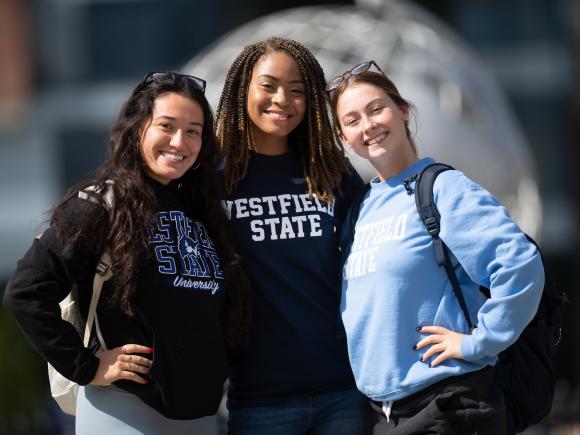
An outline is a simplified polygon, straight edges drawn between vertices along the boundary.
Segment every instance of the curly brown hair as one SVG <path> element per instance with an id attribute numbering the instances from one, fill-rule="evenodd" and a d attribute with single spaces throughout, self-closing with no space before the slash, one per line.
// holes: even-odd
<path id="1" fill-rule="evenodd" d="M 151 184 L 147 182 L 146 165 L 141 154 L 141 136 L 143 128 L 151 117 L 155 101 L 159 96 L 173 92 L 191 99 L 200 105 L 204 114 L 204 124 L 202 136 L 202 147 L 195 164 L 180 179 L 193 213 L 206 227 L 220 257 L 226 280 L 226 298 L 222 318 L 228 342 L 234 346 L 244 341 L 249 327 L 249 285 L 229 238 L 227 221 L 220 199 L 223 195 L 216 169 L 216 152 L 213 113 L 209 104 L 201 89 L 181 74 L 173 73 L 173 80 L 140 82 L 124 104 L 111 130 L 106 159 L 95 177 L 71 188 L 65 197 L 53 210 L 51 224 L 71 247 L 82 247 L 83 252 L 102 252 L 107 246 L 113 260 L 112 292 L 109 302 L 130 316 L 134 315 L 138 266 L 148 255 L 148 227 L 152 222 L 159 205 Z M 113 180 L 113 199 L 111 208 L 106 213 L 103 207 L 87 207 L 85 212 L 73 222 L 67 219 L 66 207 L 78 195 L 78 191 L 92 185 L 104 188 L 108 180 Z"/>
<path id="2" fill-rule="evenodd" d="M 310 51 L 300 43 L 292 39 L 272 37 L 267 40 L 247 45 L 233 62 L 227 74 L 216 115 L 216 136 L 224 162 L 225 185 L 227 193 L 231 193 L 246 175 L 249 161 L 252 141 L 251 134 L 251 121 L 247 112 L 247 94 L 254 67 L 262 56 L 275 52 L 284 52 L 294 59 L 304 79 L 306 106 L 305 117 L 298 127 L 290 133 L 288 140 L 290 145 L 299 149 L 303 162 L 305 178 L 309 194 L 315 194 L 324 201 L 331 200 L 338 189 L 342 176 L 352 170 L 341 143 L 335 139 L 328 114 L 324 73 L 319 63 Z"/>

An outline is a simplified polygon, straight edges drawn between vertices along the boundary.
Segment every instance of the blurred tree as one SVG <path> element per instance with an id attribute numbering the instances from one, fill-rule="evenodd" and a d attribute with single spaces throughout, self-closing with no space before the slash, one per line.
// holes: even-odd
<path id="1" fill-rule="evenodd" d="M 46 367 L 43 361 L 32 349 L 23 336 L 12 316 L 4 309 L 0 307 L 0 434 L 21 434 L 38 433 L 35 429 L 38 424 L 38 410 L 45 408 L 44 403 L 46 395 L 47 382 Z M 4 295 L 5 283 L 0 283 L 0 296 Z"/>

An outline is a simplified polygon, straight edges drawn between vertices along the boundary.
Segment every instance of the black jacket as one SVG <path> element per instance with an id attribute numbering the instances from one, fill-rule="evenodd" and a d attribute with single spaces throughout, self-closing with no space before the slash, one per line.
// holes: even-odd
<path id="1" fill-rule="evenodd" d="M 133 343 L 153 347 L 153 363 L 149 375 L 150 381 L 146 386 L 128 381 L 117 381 L 116 385 L 139 396 L 142 400 L 167 417 L 175 419 L 188 419 L 215 414 L 221 399 L 223 384 L 228 374 L 223 334 L 220 318 L 225 296 L 223 273 L 215 248 L 204 226 L 192 217 L 182 186 L 178 181 L 165 186 L 150 180 L 160 203 L 154 226 L 150 228 L 149 257 L 139 267 L 135 316 L 129 317 L 110 303 L 111 281 L 105 283 L 96 313 L 107 348 Z M 95 354 L 99 345 L 94 332 L 88 349 L 83 346 L 82 339 L 71 325 L 61 319 L 58 302 L 65 298 L 74 283 L 78 284 L 79 304 L 82 317 L 86 317 L 92 291 L 92 282 L 100 253 L 84 248 L 69 246 L 65 240 L 59 240 L 53 228 L 49 228 L 31 247 L 20 261 L 7 286 L 4 298 L 4 306 L 12 312 L 25 335 L 36 351 L 66 377 L 82 385 L 88 384 L 94 378 L 99 362 Z M 63 212 L 64 218 L 73 222 L 89 207 L 102 207 L 87 200 L 75 198 Z"/>

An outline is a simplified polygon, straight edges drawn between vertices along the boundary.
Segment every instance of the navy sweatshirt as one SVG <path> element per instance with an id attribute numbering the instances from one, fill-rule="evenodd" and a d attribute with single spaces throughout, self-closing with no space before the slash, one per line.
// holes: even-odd
<path id="1" fill-rule="evenodd" d="M 348 360 L 346 343 L 339 317 L 339 253 L 336 233 L 354 191 L 362 182 L 356 172 L 342 180 L 342 194 L 336 200 L 326 203 L 308 195 L 301 158 L 296 150 L 280 156 L 269 156 L 252 153 L 247 174 L 226 201 L 226 208 L 231 222 L 232 235 L 253 283 L 254 305 L 249 347 L 246 352 L 229 355 L 232 370 L 229 400 L 229 407 L 241 407 L 287 401 L 306 395 L 324 393 L 354 387 L 354 381 Z"/>
<path id="2" fill-rule="evenodd" d="M 153 363 L 149 374 L 150 382 L 144 385 L 129 381 L 116 381 L 116 385 L 139 396 L 142 400 L 168 418 L 189 419 L 215 414 L 219 405 L 228 371 L 223 333 L 220 318 L 225 294 L 223 272 L 214 246 L 204 226 L 192 216 L 181 183 L 174 182 L 165 187 L 153 180 L 148 180 L 160 202 L 154 225 L 149 230 L 149 258 L 139 265 L 135 317 L 129 317 L 109 303 L 108 296 L 112 289 L 112 281 L 105 282 L 96 312 L 107 348 L 133 343 L 153 347 Z M 6 289 L 4 305 L 12 312 L 30 343 L 43 357 L 65 376 L 81 385 L 88 384 L 94 378 L 99 362 L 94 354 L 98 346 L 94 332 L 88 349 L 84 348 L 82 339 L 71 325 L 61 319 L 58 302 L 65 298 L 73 283 L 77 283 L 81 317 L 87 315 L 96 263 L 99 256 L 97 252 L 80 250 L 58 237 L 53 228 L 49 228 L 31 247 L 20 261 Z M 74 198 L 64 212 L 64 219 L 74 221 L 89 207 L 102 207 L 90 201 Z M 106 228 L 94 228 L 96 232 Z"/>

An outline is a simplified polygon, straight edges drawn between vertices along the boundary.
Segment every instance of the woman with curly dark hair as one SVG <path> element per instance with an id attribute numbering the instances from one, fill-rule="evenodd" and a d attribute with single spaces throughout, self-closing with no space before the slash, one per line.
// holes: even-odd
<path id="1" fill-rule="evenodd" d="M 233 238 L 253 282 L 254 314 L 247 351 L 231 353 L 232 373 L 228 399 L 230 433 L 234 435 L 289 434 L 311 434 L 356 435 L 365 433 L 366 402 L 356 389 L 339 320 L 339 253 L 336 229 L 340 226 L 352 193 L 362 182 L 352 169 L 340 144 L 335 141 L 327 110 L 324 74 L 319 64 L 310 51 L 297 41 L 284 38 L 271 38 L 245 47 L 229 69 L 217 113 L 217 137 L 224 159 L 224 176 Z"/>
<path id="2" fill-rule="evenodd" d="M 15 316 L 22 330 L 35 349 L 61 374 L 80 385 L 76 407 L 77 434 L 100 433 L 195 433 L 202 430 L 216 430 L 214 415 L 220 402 L 223 384 L 229 372 L 226 360 L 226 347 L 244 346 L 248 324 L 248 302 L 246 281 L 228 237 L 215 166 L 215 146 L 212 111 L 204 95 L 205 82 L 201 79 L 172 72 L 148 73 L 133 91 L 112 128 L 106 160 L 95 177 L 74 187 L 54 209 L 50 227 L 36 240 L 20 262 L 6 289 L 4 304 Z M 80 316 L 87 318 L 97 262 L 106 249 L 112 255 L 112 278 L 104 284 L 96 311 L 96 323 L 87 348 L 71 324 L 61 319 L 59 304 L 75 284 Z"/>

